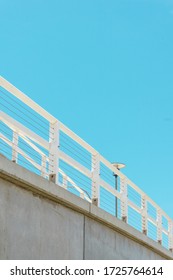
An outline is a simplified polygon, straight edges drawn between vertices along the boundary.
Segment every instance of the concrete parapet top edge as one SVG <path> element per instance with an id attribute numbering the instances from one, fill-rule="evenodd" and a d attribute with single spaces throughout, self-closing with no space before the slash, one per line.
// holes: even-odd
<path id="1" fill-rule="evenodd" d="M 58 203 L 62 204 L 95 220 L 109 227 L 123 235 L 151 250 L 157 253 L 167 259 L 173 259 L 173 253 L 169 251 L 159 244 L 135 229 L 124 222 L 120 220 L 103 210 L 91 204 L 79 197 L 73 194 L 59 186 L 41 177 L 18 165 L 12 162 L 0 154 L 0 178 L 7 180 L 34 193 L 47 198 Z"/>

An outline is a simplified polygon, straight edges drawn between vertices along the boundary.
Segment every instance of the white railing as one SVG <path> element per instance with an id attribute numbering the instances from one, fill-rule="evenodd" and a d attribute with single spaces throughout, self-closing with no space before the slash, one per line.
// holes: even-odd
<path id="1" fill-rule="evenodd" d="M 13 161 L 26 167 L 47 179 L 52 181 L 64 188 L 78 195 L 89 202 L 94 204 L 131 225 L 161 244 L 172 252 L 173 248 L 173 222 L 169 216 L 149 197 L 127 177 L 102 156 L 92 147 L 64 125 L 28 97 L 7 81 L 1 77 L 0 80 L 0 105 L 2 109 L 0 112 L 0 152 Z M 114 182 L 115 179 L 114 174 L 117 178 L 118 188 L 115 189 Z"/>

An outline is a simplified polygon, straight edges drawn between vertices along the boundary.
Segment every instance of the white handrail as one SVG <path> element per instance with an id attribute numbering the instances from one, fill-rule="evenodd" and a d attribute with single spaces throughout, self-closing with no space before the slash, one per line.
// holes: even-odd
<path id="1" fill-rule="evenodd" d="M 123 221 L 128 222 L 128 207 L 132 208 L 137 213 L 141 216 L 142 220 L 141 224 L 143 233 L 147 234 L 147 225 L 148 221 L 154 225 L 157 229 L 157 239 L 160 244 L 162 241 L 162 233 L 167 234 L 169 241 L 169 249 L 173 251 L 173 221 L 151 198 L 120 171 L 115 167 L 96 150 L 81 138 L 45 110 L 22 92 L 2 77 L 0 77 L 0 86 L 13 95 L 13 96 L 21 101 L 31 109 L 49 122 L 49 131 L 50 141 L 46 140 L 37 133 L 28 128 L 18 121 L 11 117 L 7 113 L 0 111 L 0 120 L 12 130 L 13 134 L 13 139 L 11 140 L 1 133 L 0 134 L 0 138 L 11 147 L 13 153 L 12 158 L 16 162 L 19 153 L 40 171 L 40 175 L 51 180 L 53 180 L 66 188 L 68 182 L 79 192 L 81 197 L 86 199 L 90 203 L 92 202 L 98 206 L 101 206 L 102 201 L 101 192 L 101 188 L 120 201 L 121 205 L 121 217 Z M 89 168 L 65 152 L 61 150 L 60 132 L 61 131 L 91 155 L 91 163 Z M 59 166 L 59 160 L 63 160 L 67 164 L 90 180 L 91 184 L 91 188 L 92 200 L 86 195 L 86 191 L 80 187 L 80 183 L 78 184 L 64 171 Z M 116 174 L 120 179 L 120 190 L 116 190 L 100 175 L 102 163 L 112 174 Z M 41 158 L 41 162 L 38 163 L 19 147 L 18 138 L 23 139 Z M 128 197 L 128 185 L 138 194 L 141 199 L 140 205 L 137 204 Z M 153 218 L 148 211 L 147 203 L 149 203 L 156 209 L 157 219 Z M 162 222 L 162 217 L 166 217 L 168 224 L 168 230 L 163 227 Z M 59 173 L 63 178 L 63 185 L 59 180 Z M 48 155 L 46 155 L 42 148 L 47 150 Z"/>

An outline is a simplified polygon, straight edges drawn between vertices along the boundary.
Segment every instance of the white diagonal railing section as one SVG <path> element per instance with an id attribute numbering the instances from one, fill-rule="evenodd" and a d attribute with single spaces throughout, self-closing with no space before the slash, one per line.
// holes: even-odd
<path id="1" fill-rule="evenodd" d="M 80 197 L 114 215 L 156 241 L 171 251 L 173 250 L 173 221 L 159 206 L 128 178 L 116 168 L 97 151 L 72 131 L 6 80 L 0 77 L 0 105 L 1 109 L 0 114 L 0 152 L 13 161 L 23 166 L 45 178 L 72 192 Z"/>

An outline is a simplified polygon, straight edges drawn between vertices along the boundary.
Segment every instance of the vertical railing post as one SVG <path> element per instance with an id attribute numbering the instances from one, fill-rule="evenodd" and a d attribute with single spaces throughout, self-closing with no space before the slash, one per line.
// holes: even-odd
<path id="1" fill-rule="evenodd" d="M 143 196 L 141 200 L 141 204 L 142 208 L 141 212 L 142 218 L 142 231 L 146 236 L 147 234 L 147 227 L 148 229 L 147 222 L 147 215 L 148 217 L 147 208 L 147 201 L 145 196 Z"/>
<path id="2" fill-rule="evenodd" d="M 99 153 L 92 155 L 92 203 L 97 206 L 101 205 L 100 204 L 100 157 Z"/>
<path id="3" fill-rule="evenodd" d="M 63 188 L 67 189 L 67 183 L 68 185 L 67 176 L 65 175 L 63 175 L 63 180 L 62 184 Z"/>
<path id="4" fill-rule="evenodd" d="M 15 131 L 13 131 L 13 136 L 12 151 L 12 161 L 17 163 L 18 154 L 17 150 L 18 146 L 18 133 Z"/>
<path id="5" fill-rule="evenodd" d="M 57 121 L 54 123 L 50 123 L 49 140 L 49 180 L 57 184 L 58 184 L 59 163 L 59 122 Z"/>
<path id="6" fill-rule="evenodd" d="M 41 175 L 42 177 L 46 177 L 46 156 L 44 155 L 42 156 L 41 165 Z"/>
<path id="7" fill-rule="evenodd" d="M 127 181 L 126 177 L 121 177 L 120 180 L 120 187 L 121 199 L 120 203 L 121 201 L 121 215 L 122 221 L 126 222 L 127 224 L 128 218 L 128 204 L 127 189 Z"/>
<path id="8" fill-rule="evenodd" d="M 159 244 L 162 244 L 162 219 L 161 210 L 159 209 L 157 209 L 157 240 Z"/>
<path id="9" fill-rule="evenodd" d="M 172 253 L 173 251 L 173 224 L 172 220 L 169 220 L 168 225 L 168 243 L 169 249 Z"/>

